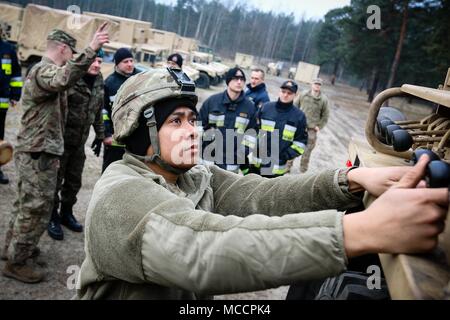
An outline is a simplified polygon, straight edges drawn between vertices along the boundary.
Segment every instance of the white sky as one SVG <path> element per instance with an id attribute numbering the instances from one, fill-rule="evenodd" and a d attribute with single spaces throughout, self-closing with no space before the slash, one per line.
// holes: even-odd
<path id="1" fill-rule="evenodd" d="M 265 11 L 270 11 L 288 14 L 293 12 L 297 19 L 301 19 L 300 18 L 304 12 L 306 17 L 307 18 L 321 19 L 329 10 L 346 6 L 350 4 L 350 0 L 246 0 L 247 3 L 255 8 Z"/>
<path id="2" fill-rule="evenodd" d="M 267 12 L 272 11 L 278 13 L 283 13 L 288 14 L 293 12 L 297 20 L 299 20 L 304 12 L 305 14 L 305 18 L 321 19 L 329 10 L 345 6 L 350 4 L 350 0 L 219 0 L 226 5 L 230 5 L 238 3 L 246 3 L 248 7 L 253 8 L 251 7 Z M 167 4 L 175 4 L 177 0 L 157 0 L 157 2 Z"/>

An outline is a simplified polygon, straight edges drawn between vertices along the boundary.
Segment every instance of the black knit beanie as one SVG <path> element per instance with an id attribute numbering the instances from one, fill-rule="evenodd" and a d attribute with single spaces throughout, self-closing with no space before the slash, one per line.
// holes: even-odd
<path id="1" fill-rule="evenodd" d="M 183 63 L 183 59 L 181 55 L 177 53 L 173 53 L 175 54 L 171 54 L 167 59 L 167 61 L 171 61 L 175 63 L 181 68 L 182 68 Z"/>
<path id="2" fill-rule="evenodd" d="M 133 58 L 133 56 L 130 50 L 126 48 L 119 48 L 114 55 L 114 59 L 115 65 L 117 65 L 122 61 L 125 59 L 129 58 Z"/>
<path id="3" fill-rule="evenodd" d="M 230 81 L 231 81 L 233 77 L 238 76 L 243 76 L 244 80 L 244 82 L 246 81 L 246 77 L 245 74 L 242 69 L 238 68 L 239 67 L 234 67 L 227 72 L 225 80 L 226 80 L 226 84 L 228 85 Z M 241 74 L 235 75 L 240 71 Z"/>
<path id="4" fill-rule="evenodd" d="M 192 110 L 196 113 L 197 111 L 193 102 L 193 101 L 187 98 L 170 98 L 172 99 L 162 100 L 155 104 L 155 117 L 157 125 L 158 132 L 164 122 L 170 114 L 174 112 L 175 109 L 181 106 L 190 108 Z"/>

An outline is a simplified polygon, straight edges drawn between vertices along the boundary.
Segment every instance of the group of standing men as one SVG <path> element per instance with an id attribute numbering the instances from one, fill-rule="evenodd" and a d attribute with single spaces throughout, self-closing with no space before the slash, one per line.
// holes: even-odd
<path id="1" fill-rule="evenodd" d="M 108 33 L 101 26 L 90 44 L 76 59 L 76 40 L 65 32 L 56 29 L 47 36 L 47 51 L 41 62 L 31 68 L 26 79 L 21 100 L 23 114 L 14 157 L 18 182 L 18 192 L 5 239 L 2 256 L 7 262 L 3 271 L 4 275 L 28 283 L 40 282 L 45 276 L 37 264 L 40 251 L 37 246 L 42 233 L 47 229 L 49 235 L 56 240 L 62 240 L 64 236 L 62 225 L 75 232 L 83 232 L 83 227 L 73 215 L 73 207 L 82 184 L 82 174 L 86 157 L 84 149 L 92 125 L 96 134 L 91 147 L 96 156 L 100 156 L 101 146 L 104 145 L 102 173 L 113 162 L 121 159 L 125 151 L 124 146 L 113 140 L 112 107 L 118 90 L 127 79 L 137 73 L 131 51 L 125 48 L 118 49 L 114 56 L 115 72 L 104 81 L 100 69 L 103 58 L 102 45 L 108 41 Z M 289 80 L 281 86 L 278 100 L 271 103 L 264 81 L 264 70 L 252 69 L 250 82 L 245 91 L 246 77 L 244 71 L 239 68 L 232 68 L 226 75 L 227 89 L 223 92 L 209 97 L 202 106 L 200 113 L 204 134 L 204 151 L 211 143 L 215 146 L 210 158 L 203 156 L 204 163 L 212 162 L 229 171 L 260 174 L 269 177 L 281 176 L 288 171 L 288 162 L 301 155 L 307 160 L 314 144 L 317 132 L 325 125 L 328 115 L 327 99 L 320 93 L 321 79 L 315 80 L 310 91 L 300 94 L 294 102 L 298 89 L 297 83 Z M 2 96 L 0 100 L 0 139 L 3 139 L 5 116 L 10 103 L 15 104 L 20 99 L 22 83 L 20 69 L 15 51 L 6 43 L 0 42 L 0 51 L 2 66 L 1 74 Z M 168 59 L 168 66 L 181 69 L 184 62 L 180 54 L 172 54 Z M 233 149 L 229 151 L 226 139 L 228 130 L 234 131 Z M 7 179 L 0 170 L 0 183 L 8 183 Z M 263 156 L 259 151 L 263 145 L 269 150 Z M 222 147 L 217 143 L 219 134 L 223 136 Z M 302 172 L 306 171 L 307 162 L 302 161 Z M 272 150 L 272 139 L 278 150 Z"/>
<path id="2" fill-rule="evenodd" d="M 288 80 L 281 85 L 277 101 L 271 102 L 264 82 L 265 72 L 261 69 L 252 69 L 250 82 L 244 91 L 246 80 L 244 71 L 237 67 L 229 70 L 226 76 L 227 89 L 223 92 L 209 97 L 203 104 L 200 110 L 200 119 L 203 132 L 203 152 L 202 159 L 205 164 L 214 163 L 224 169 L 235 172 L 241 171 L 245 174 L 254 173 L 269 177 L 275 177 L 283 175 L 290 170 L 293 159 L 302 155 L 300 169 L 302 173 L 307 171 L 311 153 L 316 144 L 317 134 L 327 123 L 329 115 L 328 99 L 321 92 L 322 79 L 318 78 L 312 81 L 311 89 L 298 93 L 298 86 L 294 81 Z M 213 144 L 215 148 L 207 148 Z"/>

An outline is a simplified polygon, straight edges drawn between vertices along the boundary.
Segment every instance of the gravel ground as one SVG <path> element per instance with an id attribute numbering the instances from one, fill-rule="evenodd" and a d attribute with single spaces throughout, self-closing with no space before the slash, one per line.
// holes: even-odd
<path id="1" fill-rule="evenodd" d="M 332 87 L 327 81 L 323 86 L 323 91 L 333 103 L 331 108 L 329 124 L 320 132 L 316 148 L 311 157 L 310 171 L 315 172 L 324 169 L 344 166 L 347 160 L 347 149 L 350 137 L 354 136 L 364 138 L 364 127 L 369 105 L 366 100 L 366 95 L 359 90 L 339 83 Z M 65 234 L 65 241 L 54 241 L 46 233 L 42 236 L 39 246 L 42 252 L 42 259 L 46 261 L 47 278 L 45 282 L 31 285 L 18 282 L 0 275 L 0 299 L 69 299 L 74 296 L 74 273 L 82 263 L 84 256 L 84 236 L 80 233 L 74 233 L 64 228 Z M 94 185 L 100 176 L 102 158 L 96 158 L 88 147 L 92 141 L 94 136 L 92 131 L 86 146 L 87 159 L 83 176 L 83 186 L 78 196 L 78 201 L 74 208 L 74 214 L 83 223 L 90 198 Z M 2 246 L 5 233 L 15 194 L 16 179 L 13 161 L 2 168 L 12 182 L 8 185 L 0 185 L 0 242 Z M 283 286 L 269 290 L 247 293 L 217 296 L 216 299 L 267 299 L 276 300 L 285 298 L 288 287 Z M 8 113 L 6 125 L 6 139 L 14 144 L 19 126 L 21 110 L 11 108 Z M 280 85 L 286 79 L 278 77 L 267 76 L 266 82 L 272 100 L 276 99 Z M 411 110 L 409 118 L 416 118 L 429 112 L 422 107 L 402 105 L 402 110 Z M 204 101 L 210 95 L 225 90 L 225 85 L 206 90 L 198 89 L 200 102 Z M 299 174 L 299 163 L 298 158 L 294 163 L 291 174 Z M 0 261 L 0 268 L 4 267 L 4 262 Z M 300 85 L 303 90 L 307 85 Z"/>

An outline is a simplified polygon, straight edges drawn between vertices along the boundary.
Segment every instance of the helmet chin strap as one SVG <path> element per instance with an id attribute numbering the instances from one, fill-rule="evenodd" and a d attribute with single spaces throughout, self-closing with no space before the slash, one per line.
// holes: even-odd
<path id="1" fill-rule="evenodd" d="M 183 174 L 190 169 L 182 169 L 174 167 L 169 164 L 162 159 L 160 153 L 160 148 L 154 109 L 153 105 L 144 111 L 144 116 L 147 120 L 147 125 L 149 129 L 149 133 L 151 144 L 153 148 L 154 154 L 150 156 L 144 156 L 133 155 L 138 159 L 147 163 L 151 162 L 155 163 L 165 170 L 174 174 L 179 175 Z"/>

